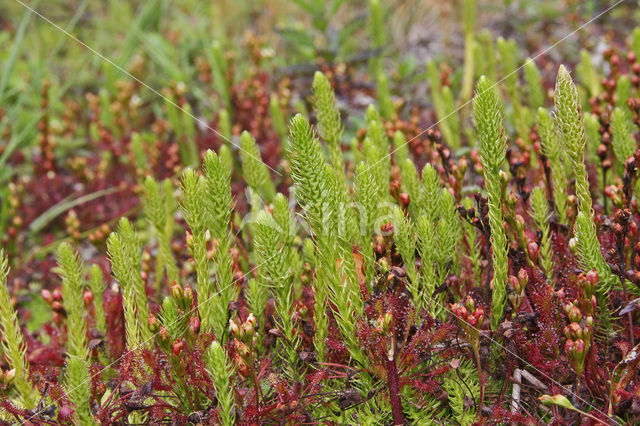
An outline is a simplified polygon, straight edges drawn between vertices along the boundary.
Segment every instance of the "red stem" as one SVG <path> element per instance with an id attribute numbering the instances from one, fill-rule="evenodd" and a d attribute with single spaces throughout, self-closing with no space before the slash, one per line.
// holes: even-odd
<path id="1" fill-rule="evenodd" d="M 394 355 L 386 360 L 386 366 L 388 381 L 389 393 L 394 425 L 404 425 L 404 418 L 403 414 L 398 375 L 397 368 Z"/>

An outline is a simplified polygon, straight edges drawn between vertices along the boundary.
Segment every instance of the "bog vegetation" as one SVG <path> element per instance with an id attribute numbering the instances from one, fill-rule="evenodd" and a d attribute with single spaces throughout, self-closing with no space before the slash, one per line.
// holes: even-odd
<path id="1" fill-rule="evenodd" d="M 0 269 L 1 419 L 26 424 L 403 424 L 548 423 L 631 424 L 640 421 L 639 355 L 640 257 L 639 223 L 640 27 L 610 44 L 602 54 L 582 50 L 578 61 L 553 61 L 548 54 L 526 60 L 516 41 L 477 31 L 475 1 L 461 1 L 464 47 L 461 59 L 430 60 L 420 73 L 409 61 L 389 76 L 385 67 L 384 6 L 371 0 L 362 16 L 336 34 L 330 22 L 339 15 L 343 2 L 296 1 L 312 19 L 311 27 L 282 30 L 298 60 L 324 58 L 276 79 L 265 71 L 270 50 L 258 36 L 248 37 L 249 71 L 216 41 L 203 48 L 196 37 L 182 58 L 177 44 L 153 32 L 157 9 L 142 5 L 135 34 L 122 45 L 126 70 L 105 64 L 98 86 L 73 92 L 41 74 L 35 95 L 8 71 L 0 84 L 3 180 Z M 407 80 L 428 82 L 428 106 L 407 107 L 400 87 Z M 148 91 L 146 72 L 159 66 L 172 77 L 162 91 Z M 348 41 L 358 30 L 369 33 L 370 50 L 352 62 L 346 60 L 356 49 Z M 15 60 L 30 14 L 13 35 L 14 49 L 3 57 L 5 68 L 22 66 Z M 214 119 L 203 118 L 209 96 L 216 106 Z M 149 48 L 146 55 L 134 55 L 139 40 Z"/>

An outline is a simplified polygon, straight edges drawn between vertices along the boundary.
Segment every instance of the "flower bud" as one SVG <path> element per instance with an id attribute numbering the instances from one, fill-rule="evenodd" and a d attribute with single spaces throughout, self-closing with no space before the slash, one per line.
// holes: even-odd
<path id="1" fill-rule="evenodd" d="M 48 290 L 47 289 L 43 289 L 42 291 L 41 289 L 41 296 L 50 306 L 53 301 L 53 297 L 52 293 Z"/>
<path id="2" fill-rule="evenodd" d="M 241 356 L 237 353 L 236 353 L 234 357 L 234 363 L 236 368 L 241 375 L 246 378 L 250 375 L 249 369 L 247 365 Z"/>
<path id="3" fill-rule="evenodd" d="M 564 350 L 567 355 L 571 355 L 574 353 L 575 345 L 574 341 L 569 339 L 567 339 L 564 346 Z"/>
<path id="4" fill-rule="evenodd" d="M 246 344 L 239 340 L 234 338 L 233 342 L 234 348 L 237 354 L 238 354 L 244 358 L 246 358 L 250 353 L 249 347 Z"/>
<path id="5" fill-rule="evenodd" d="M 63 312 L 64 310 L 62 303 L 58 301 L 54 301 L 51 305 L 52 310 L 55 312 Z"/>
<path id="6" fill-rule="evenodd" d="M 52 295 L 54 300 L 58 301 L 62 300 L 62 294 L 60 289 L 58 288 L 54 289 L 54 290 Z"/>
<path id="7" fill-rule="evenodd" d="M 521 268 L 518 273 L 518 283 L 520 284 L 520 288 L 523 289 L 525 288 L 529 281 L 529 275 L 527 271 L 523 268 Z"/>
<path id="8" fill-rule="evenodd" d="M 187 308 L 191 306 L 193 299 L 193 292 L 190 286 L 187 285 L 183 291 L 185 304 Z"/>
<path id="9" fill-rule="evenodd" d="M 170 289 L 170 293 L 171 297 L 175 299 L 176 301 L 180 301 L 181 300 L 183 296 L 183 291 L 179 284 L 174 283 L 171 287 Z"/>
<path id="10" fill-rule="evenodd" d="M 250 338 L 253 336 L 254 332 L 254 328 L 251 323 L 245 321 L 245 322 L 240 325 L 240 338 L 241 338 L 245 341 L 250 341 Z"/>
<path id="11" fill-rule="evenodd" d="M 501 182 L 503 185 L 509 182 L 509 175 L 503 170 L 500 170 L 499 174 Z"/>
<path id="12" fill-rule="evenodd" d="M 569 309 L 568 316 L 570 321 L 578 323 L 581 320 L 582 316 L 580 309 L 576 306 L 572 304 L 571 308 Z"/>
<path id="13" fill-rule="evenodd" d="M 193 316 L 189 319 L 189 323 L 188 332 L 191 337 L 195 337 L 199 332 L 201 323 L 198 317 L 197 316 Z"/>
<path id="14" fill-rule="evenodd" d="M 458 167 L 461 173 L 460 174 L 462 177 L 465 174 L 468 167 L 468 160 L 464 156 L 460 158 L 457 163 L 458 165 Z"/>
<path id="15" fill-rule="evenodd" d="M 469 295 L 467 295 L 464 301 L 464 307 L 466 307 L 469 312 L 472 313 L 475 311 L 475 303 L 473 298 Z"/>
<path id="16" fill-rule="evenodd" d="M 459 317 L 463 319 L 465 321 L 467 321 L 468 317 L 468 311 L 464 306 L 460 306 L 459 313 Z"/>
<path id="17" fill-rule="evenodd" d="M 585 319 L 585 324 L 590 327 L 592 327 L 594 321 L 592 316 L 590 315 L 588 315 Z"/>
<path id="18" fill-rule="evenodd" d="M 230 320 L 229 328 L 229 332 L 235 337 L 237 337 L 240 331 L 238 325 L 232 320 Z"/>
<path id="19" fill-rule="evenodd" d="M 7 370 L 4 372 L 3 379 L 5 386 L 10 384 L 16 374 L 16 372 L 15 368 L 13 369 Z"/>
<path id="20" fill-rule="evenodd" d="M 539 257 L 539 247 L 537 243 L 533 242 L 529 242 L 527 246 L 527 251 L 531 260 L 536 263 Z"/>
<path id="21" fill-rule="evenodd" d="M 518 292 L 519 283 L 517 278 L 515 276 L 511 275 L 508 278 L 508 282 L 510 286 L 514 291 Z"/>
<path id="22" fill-rule="evenodd" d="M 163 326 L 160 326 L 156 336 L 157 336 L 157 339 L 159 346 L 166 350 L 167 349 L 170 342 L 170 334 L 168 330 Z"/>
<path id="23" fill-rule="evenodd" d="M 184 347 L 184 344 L 182 340 L 176 340 L 172 345 L 172 352 L 175 356 L 179 356 L 181 353 Z"/>
<path id="24" fill-rule="evenodd" d="M 249 314 L 245 322 L 249 324 L 252 328 L 254 327 L 257 321 L 253 313 L 249 313 Z"/>
<path id="25" fill-rule="evenodd" d="M 85 307 L 87 307 L 91 305 L 93 303 L 94 297 L 92 292 L 88 290 L 86 290 L 83 294 L 83 302 Z"/>
<path id="26" fill-rule="evenodd" d="M 516 214 L 515 218 L 516 228 L 518 231 L 519 232 L 523 232 L 525 223 L 524 219 L 521 215 L 517 214 Z"/>
<path id="27" fill-rule="evenodd" d="M 149 314 L 147 319 L 147 323 L 150 331 L 155 334 L 159 331 L 160 325 L 157 319 L 153 314 Z"/>

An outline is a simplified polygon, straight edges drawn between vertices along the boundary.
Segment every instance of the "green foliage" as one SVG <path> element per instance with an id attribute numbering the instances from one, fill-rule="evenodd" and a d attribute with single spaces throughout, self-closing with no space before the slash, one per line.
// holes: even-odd
<path id="1" fill-rule="evenodd" d="M 440 199 L 440 215 L 437 227 L 438 243 L 436 253 L 436 260 L 438 267 L 439 281 L 442 282 L 451 273 L 457 270 L 457 253 L 459 244 L 462 238 L 462 229 L 456 207 L 454 195 L 443 189 Z"/>
<path id="2" fill-rule="evenodd" d="M 468 250 L 468 254 L 467 255 L 470 260 L 473 267 L 474 277 L 475 281 L 480 281 L 482 269 L 481 263 L 480 246 L 480 239 L 474 226 L 470 223 L 466 221 L 463 221 L 464 236 Z M 472 207 L 474 203 L 469 197 L 463 199 L 461 204 L 466 210 Z"/>
<path id="3" fill-rule="evenodd" d="M 500 56 L 501 68 L 503 79 L 501 80 L 504 84 L 513 110 L 508 110 L 506 114 L 509 117 L 515 128 L 519 137 L 526 141 L 530 140 L 528 134 L 529 133 L 528 112 L 523 106 L 520 98 L 519 81 L 519 68 L 520 57 L 516 41 L 512 39 L 505 40 L 501 36 L 497 41 L 497 46 Z"/>
<path id="4" fill-rule="evenodd" d="M 632 133 L 633 125 L 625 105 L 624 109 L 620 107 L 615 108 L 611 117 L 610 130 L 611 128 L 612 143 L 616 160 L 616 170 L 618 171 L 618 175 L 621 176 L 624 171 L 624 164 L 627 159 L 632 156 L 636 149 L 636 144 L 635 139 Z"/>
<path id="5" fill-rule="evenodd" d="M 244 131 L 241 136 L 241 148 L 240 155 L 242 163 L 242 171 L 248 185 L 268 203 L 272 202 L 275 195 L 276 191 L 267 166 L 262 162 L 259 149 L 254 138 L 248 132 Z"/>
<path id="6" fill-rule="evenodd" d="M 15 371 L 13 379 L 13 384 L 18 394 L 18 399 L 23 406 L 28 409 L 33 409 L 37 403 L 39 396 L 37 390 L 33 388 L 29 381 L 29 366 L 26 355 L 26 346 L 19 325 L 17 313 L 13 306 L 10 293 L 7 287 L 7 276 L 9 272 L 7 256 L 6 258 L 4 251 L 0 251 L 0 329 L 2 333 L 2 339 L 1 344 L 4 355 L 8 361 L 9 367 Z"/>
<path id="7" fill-rule="evenodd" d="M 370 105 L 367 111 L 367 138 L 372 144 L 368 146 L 363 146 L 365 157 L 371 162 L 371 166 L 375 175 L 379 196 L 381 200 L 388 198 L 388 186 L 390 178 L 391 165 L 390 148 L 390 144 L 386 134 L 382 120 L 377 111 Z"/>
<path id="8" fill-rule="evenodd" d="M 272 93 L 270 97 L 269 108 L 270 114 L 274 128 L 280 137 L 280 138 L 284 140 L 287 134 L 287 128 L 286 121 L 283 116 L 282 110 L 280 106 L 280 102 L 276 93 Z"/>
<path id="9" fill-rule="evenodd" d="M 98 265 L 92 265 L 89 271 L 89 287 L 93 293 L 94 301 L 93 301 L 96 326 L 97 330 L 105 336 L 106 331 L 106 323 L 103 305 L 103 297 L 104 287 L 102 271 Z"/>
<path id="10" fill-rule="evenodd" d="M 553 282 L 554 276 L 553 250 L 551 238 L 551 233 L 549 223 L 550 215 L 546 198 L 544 191 L 540 186 L 533 189 L 530 197 L 531 203 L 531 209 L 530 214 L 536 225 L 536 227 L 542 231 L 540 242 L 540 262 L 548 278 Z"/>
<path id="11" fill-rule="evenodd" d="M 228 142 L 233 136 L 231 128 L 232 127 L 229 115 L 229 112 L 225 109 L 221 109 L 218 114 L 218 130 L 221 135 L 225 138 L 225 142 Z"/>
<path id="12" fill-rule="evenodd" d="M 402 190 L 408 194 L 410 198 L 409 210 L 413 218 L 417 218 L 421 213 L 424 203 L 422 200 L 423 196 L 423 192 L 418 174 L 413 161 L 407 158 L 403 163 L 400 163 L 400 170 L 402 178 Z"/>
<path id="13" fill-rule="evenodd" d="M 601 91 L 600 77 L 592 62 L 590 53 L 583 48 L 580 52 L 580 62 L 576 68 L 576 72 L 579 78 L 588 90 L 590 96 L 595 97 L 599 96 Z"/>
<path id="14" fill-rule="evenodd" d="M 206 225 L 211 237 L 217 240 L 217 248 L 214 254 L 214 263 L 216 270 L 216 286 L 208 285 L 204 292 L 199 295 L 199 309 L 201 306 L 202 324 L 203 329 L 215 331 L 216 336 L 221 339 L 227 329 L 228 304 L 233 298 L 235 294 L 231 256 L 229 252 L 232 241 L 229 231 L 232 205 L 232 199 L 230 183 L 230 171 L 216 153 L 208 149 L 205 155 L 203 165 L 206 186 Z"/>
<path id="15" fill-rule="evenodd" d="M 543 107 L 545 103 L 545 98 L 544 89 L 542 83 L 542 78 L 539 70 L 533 59 L 529 58 L 525 61 L 524 70 L 524 74 L 529 100 L 529 107 L 534 111 L 541 107 Z"/>
<path id="16" fill-rule="evenodd" d="M 152 337 L 146 322 L 149 314 L 145 285 L 140 274 L 142 261 L 141 250 L 141 243 L 137 234 L 128 219 L 122 218 L 119 223 L 117 231 L 111 233 L 107 241 L 107 250 L 111 264 L 112 271 L 116 280 L 120 283 L 122 291 L 127 347 L 133 351 L 143 345 L 150 345 Z"/>
<path id="17" fill-rule="evenodd" d="M 518 321 L 518 308 L 506 309 L 509 266 L 522 288 L 524 272 L 544 271 L 551 286 L 573 292 L 585 283 L 554 271 L 566 263 L 599 273 L 596 336 L 600 348 L 619 338 L 628 320 L 612 316 L 616 307 L 628 304 L 626 289 L 620 293 L 620 277 L 633 267 L 633 239 L 624 240 L 619 263 L 609 233 L 619 237 L 620 188 L 623 163 L 636 150 L 631 55 L 618 70 L 608 53 L 596 70 L 588 53 L 582 50 L 577 72 L 585 89 L 576 87 L 564 66 L 559 71 L 554 94 L 555 115 L 545 109 L 547 95 L 539 67 L 528 58 L 520 75 L 521 56 L 515 40 L 495 41 L 488 30 L 476 34 L 476 1 L 462 0 L 455 14 L 464 29 L 464 68 L 457 57 L 428 62 L 426 73 L 434 111 L 420 108 L 420 92 L 401 92 L 407 83 L 417 90 L 425 74 L 386 47 L 386 20 L 405 11 L 375 0 L 352 10 L 344 0 L 293 0 L 308 16 L 311 29 L 288 17 L 300 30 L 277 27 L 278 35 L 299 49 L 305 62 L 321 54 L 322 71 L 313 76 L 312 96 L 300 91 L 297 74 L 310 76 L 304 62 L 292 64 L 272 52 L 269 38 L 245 36 L 246 49 L 232 49 L 238 38 L 226 31 L 239 16 L 253 20 L 263 4 L 198 5 L 198 12 L 212 10 L 215 40 L 190 28 L 208 20 L 192 20 L 190 4 L 176 10 L 168 0 L 155 0 L 144 7 L 124 40 L 120 63 L 135 66 L 134 45 L 144 46 L 141 76 L 156 64 L 167 70 L 168 101 L 157 104 L 134 89 L 130 104 L 121 100 L 117 73 L 109 65 L 84 87 L 99 92 L 86 115 L 72 103 L 75 90 L 53 83 L 60 95 L 38 96 L 38 81 L 44 74 L 30 71 L 25 79 L 11 78 L 6 70 L 0 79 L 0 95 L 14 112 L 0 112 L 0 139 L 26 127 L 24 139 L 50 141 L 55 153 L 54 172 L 22 173 L 47 155 L 39 149 L 25 149 L 26 167 L 13 159 L 15 135 L 0 157 L 1 178 L 15 179 L 15 186 L 0 190 L 0 234 L 17 254 L 15 263 L 31 262 L 19 223 L 33 207 L 31 187 L 68 181 L 70 163 L 90 194 L 61 202 L 31 222 L 29 238 L 46 228 L 45 239 L 63 237 L 52 217 L 96 198 L 121 190 L 127 202 L 140 188 L 91 189 L 115 171 L 134 172 L 116 181 L 133 182 L 157 172 L 167 180 L 144 179 L 144 214 L 139 235 L 126 217 L 106 241 L 112 272 L 120 287 L 122 304 L 108 292 L 99 265 L 85 271 L 77 253 L 65 243 L 58 250 L 65 309 L 44 294 L 38 306 L 17 279 L 13 295 L 7 286 L 8 262 L 0 253 L 0 342 L 8 371 L 0 371 L 1 395 L 33 418 L 53 422 L 66 403 L 75 408 L 70 423 L 121 422 L 205 422 L 222 424 L 314 421 L 341 424 L 415 424 L 492 422 L 486 407 L 499 404 L 503 418 L 509 402 L 496 396 L 511 393 L 500 366 L 514 361 L 509 349 L 483 353 L 491 335 Z M 29 375 L 26 341 L 58 350 L 66 344 L 65 365 L 47 375 L 43 405 L 54 400 L 59 412 L 41 412 L 39 391 L 44 387 Z M 558 382 L 588 405 L 603 406 L 580 382 L 611 376 L 612 392 L 628 364 L 607 372 L 609 363 L 578 375 L 576 385 Z M 17 311 L 37 316 L 43 304 L 58 333 L 21 335 Z M 352 29 L 344 28 L 367 20 L 371 46 L 352 58 L 341 56 Z M 193 114 L 212 117 L 222 138 L 241 140 L 240 154 L 193 123 Z M 120 363 L 100 347 L 90 352 L 89 339 L 103 334 L 111 350 L 118 348 L 123 325 L 128 356 Z M 450 157 L 416 131 L 435 115 Z M 521 399 L 532 422 L 550 420 L 548 412 L 536 406 L 531 388 L 523 387 Z M 260 153 L 275 152 L 283 144 L 282 179 L 274 179 Z M 76 242 L 88 234 L 97 248 L 105 231 L 83 226 L 70 237 Z M 353 115 L 375 85 L 378 106 L 369 105 L 364 120 Z M 75 157 L 105 145 L 106 152 L 76 167 Z M 221 149 L 205 153 L 201 172 L 190 168 L 200 160 L 199 146 L 212 143 Z M 568 316 L 559 311 L 544 330 L 563 330 Z M 530 346 L 547 337 L 528 327 L 520 329 Z M 22 52 L 0 52 L 0 61 L 10 69 Z M 31 128 L 15 104 L 22 102 L 36 111 L 23 115 L 37 118 Z M 474 135 L 466 105 L 480 74 L 473 105 Z M 615 153 L 617 175 L 610 177 L 597 149 L 608 162 Z M 551 361 L 564 359 L 562 344 L 545 354 Z M 132 7 L 119 0 L 107 7 L 132 15 Z M 258 123 L 259 139 L 236 130 Z M 540 399 L 567 408 L 567 398 L 562 395 Z M 640 28 L 631 34 L 631 48 L 640 53 Z M 183 166 L 180 191 L 173 190 L 173 175 Z M 232 188 L 250 200 L 235 208 Z M 536 160 L 535 128 L 545 163 Z M 357 69 L 362 60 L 371 62 L 369 76 Z M 32 255 L 37 262 L 51 250 L 47 245 Z M 290 184 L 291 201 L 275 188 Z M 166 297 L 165 277 L 178 283 Z M 399 375 L 400 395 L 393 394 L 392 378 Z M 506 82 L 493 90 L 498 68 Z M 176 11 L 175 22 L 162 23 L 163 15 Z M 87 287 L 94 296 L 93 307 L 82 295 Z M 147 297 L 147 286 L 156 285 L 157 297 Z M 628 200 L 634 223 L 638 203 Z M 483 321 L 489 302 L 491 331 Z M 185 253 L 174 254 L 175 242 L 185 245 Z M 25 19 L 15 36 L 27 36 Z M 286 125 L 290 108 L 301 112 Z M 83 246 L 83 257 L 92 257 L 93 247 Z M 355 79 L 364 79 L 352 90 L 344 86 Z M 239 324 L 249 311 L 258 319 Z M 11 421 L 7 404 L 0 420 Z M 597 193 L 606 202 L 591 207 Z M 599 237 L 610 250 L 604 259 Z M 339 83 L 339 102 L 330 81 Z M 99 380 L 109 380 L 103 395 Z M 297 227 L 296 213 L 307 221 Z M 623 58 L 620 45 L 611 51 Z M 583 118 L 580 107 L 593 111 Z M 411 145 L 400 129 L 413 136 Z M 26 101 L 19 92 L 33 92 Z M 0 31 L 0 42 L 11 37 Z"/>
<path id="18" fill-rule="evenodd" d="M 315 114 L 318 121 L 318 131 L 327 145 L 329 153 L 331 164 L 336 173 L 337 179 L 343 193 L 343 197 L 347 197 L 346 179 L 344 169 L 344 163 L 342 151 L 342 142 L 343 126 L 331 84 L 325 75 L 320 72 L 316 72 L 314 76 L 312 88 L 314 99 L 313 105 Z"/>
<path id="19" fill-rule="evenodd" d="M 198 149 L 194 135 L 194 122 L 192 110 L 189 104 L 185 103 L 178 108 L 177 98 L 176 100 L 169 92 L 165 98 L 165 105 L 167 113 L 167 117 L 172 129 L 175 133 L 179 143 L 179 150 L 181 159 L 185 165 L 195 165 L 198 161 Z M 102 111 L 111 111 L 109 100 L 104 99 Z"/>
<path id="20" fill-rule="evenodd" d="M 503 121 L 497 97 L 492 85 L 485 77 L 481 77 L 476 88 L 476 95 L 473 102 L 473 115 L 480 144 L 479 150 L 483 168 L 485 185 L 488 198 L 493 267 L 492 288 L 492 315 L 491 322 L 493 330 L 497 328 L 504 313 L 504 308 L 506 301 L 506 291 L 508 267 L 506 234 L 503 226 L 502 203 L 502 180 L 501 175 L 505 164 L 506 146 L 506 140 L 504 136 Z"/>
<path id="21" fill-rule="evenodd" d="M 475 37 L 475 23 L 476 9 L 474 0 L 465 0 L 462 7 L 463 19 L 463 27 L 465 39 L 465 44 L 464 63 L 462 83 L 460 97 L 462 101 L 465 101 L 471 97 L 473 87 L 474 67 L 475 63 L 474 52 L 476 42 Z"/>
<path id="22" fill-rule="evenodd" d="M 196 290 L 199 295 L 213 295 L 213 284 L 210 278 L 210 263 L 207 251 L 209 210 L 208 205 L 209 201 L 208 196 L 206 178 L 191 169 L 186 169 L 182 177 L 182 197 L 181 208 L 184 218 L 192 233 L 191 249 L 196 272 L 197 285 Z M 209 303 L 199 306 L 205 329 L 209 329 L 210 309 Z"/>
<path id="23" fill-rule="evenodd" d="M 215 340 L 209 348 L 206 353 L 207 364 L 216 390 L 216 397 L 218 405 L 218 409 L 219 419 L 222 425 L 229 426 L 235 424 L 234 401 L 233 395 L 232 380 L 233 369 L 221 345 Z"/>
<path id="24" fill-rule="evenodd" d="M 330 218 L 326 217 L 328 208 L 332 201 L 330 172 L 322 154 L 319 143 L 307 120 L 301 114 L 297 114 L 290 122 L 290 137 L 289 156 L 291 168 L 291 176 L 297 188 L 297 195 L 304 210 L 312 232 L 318 237 L 329 230 L 322 227 L 330 224 Z"/>
<path id="25" fill-rule="evenodd" d="M 581 106 L 577 89 L 565 67 L 561 65 L 558 72 L 554 100 L 556 115 L 556 121 L 559 138 L 565 149 L 565 153 L 575 174 L 576 195 L 579 202 L 579 208 L 589 217 L 592 213 L 592 204 L 587 173 L 583 161 L 583 157 L 586 140 L 584 126 L 581 114 Z"/>
<path id="26" fill-rule="evenodd" d="M 441 90 L 442 99 L 444 111 L 443 112 L 444 115 L 438 120 L 445 120 L 451 133 L 450 137 L 447 141 L 452 149 L 457 149 L 461 146 L 460 133 L 460 121 L 458 113 L 458 109 L 452 92 L 450 86 L 444 86 Z"/>
<path id="27" fill-rule="evenodd" d="M 456 372 L 452 372 L 444 381 L 443 386 L 447 393 L 450 407 L 456 421 L 461 425 L 470 425 L 475 423 L 476 419 L 475 404 L 469 405 L 466 401 L 470 398 L 475 401 L 479 401 L 480 391 L 480 387 L 478 382 L 477 373 L 470 362 L 464 362 L 458 367 Z"/>
<path id="28" fill-rule="evenodd" d="M 362 248 L 368 251 L 371 244 L 371 239 L 374 229 L 374 223 L 377 216 L 378 200 L 378 189 L 372 167 L 366 163 L 362 162 L 356 166 L 354 182 L 354 191 L 355 199 L 359 207 L 360 232 Z"/>
<path id="29" fill-rule="evenodd" d="M 617 80 L 616 86 L 614 94 L 615 103 L 617 107 L 627 109 L 627 102 L 631 95 L 632 89 L 631 81 L 628 76 L 622 74 Z"/>
<path id="30" fill-rule="evenodd" d="M 420 297 L 417 301 L 419 308 L 428 308 L 431 313 L 434 313 L 438 307 L 432 301 L 432 297 L 436 287 L 435 253 L 433 249 L 437 243 L 437 236 L 435 230 L 435 224 L 426 216 L 420 216 L 416 227 L 419 243 L 418 247 L 421 260 L 420 269 L 421 286 Z"/>
<path id="31" fill-rule="evenodd" d="M 88 385 L 90 379 L 89 374 L 89 344 L 87 336 L 87 328 L 83 298 L 84 288 L 86 283 L 84 278 L 83 265 L 78 255 L 69 244 L 64 243 L 59 246 L 56 256 L 62 280 L 62 291 L 64 302 L 64 306 L 67 316 L 67 352 L 68 356 L 67 367 L 64 384 L 67 396 L 74 404 L 79 423 L 83 425 L 95 424 L 90 403 L 91 391 Z"/>
<path id="32" fill-rule="evenodd" d="M 574 171 L 576 192 L 579 210 L 574 227 L 574 232 L 577 239 L 578 249 L 581 265 L 585 271 L 596 269 L 600 276 L 600 288 L 606 289 L 614 283 L 615 277 L 607 266 L 601 251 L 593 219 L 592 202 L 587 174 L 583 159 L 586 138 L 581 113 L 581 107 L 576 87 L 565 67 L 561 65 L 558 72 L 554 101 L 556 110 L 556 121 L 558 126 L 560 138 L 565 148 L 566 154 Z"/>
<path id="33" fill-rule="evenodd" d="M 229 66 L 225 57 L 222 45 L 219 40 L 214 40 L 211 44 L 211 49 L 206 51 L 208 56 L 212 72 L 213 87 L 220 97 L 221 99 L 222 106 L 227 113 L 231 113 L 232 109 L 229 83 L 227 80 L 227 70 Z"/>
<path id="34" fill-rule="evenodd" d="M 510 98 L 515 108 L 519 108 L 518 83 L 518 72 L 517 74 L 519 60 L 518 49 L 516 41 L 513 39 L 505 39 L 501 37 L 497 41 L 498 50 L 500 57 L 503 80 Z"/>
<path id="35" fill-rule="evenodd" d="M 394 240 L 398 251 L 402 257 L 403 261 L 409 280 L 409 287 L 414 299 L 418 301 L 420 296 L 418 274 L 415 262 L 416 239 L 412 224 L 409 218 L 407 218 L 400 207 L 394 206 L 392 213 L 392 223 L 394 227 Z"/>
<path id="36" fill-rule="evenodd" d="M 290 140 L 289 155 L 291 167 L 291 175 L 308 223 L 318 250 L 318 256 L 321 266 L 320 270 L 316 269 L 316 301 L 323 300 L 328 297 L 335 306 L 334 313 L 341 334 L 352 357 L 363 364 L 364 356 L 355 336 L 355 316 L 361 309 L 362 302 L 359 296 L 359 290 L 355 277 L 355 271 L 350 247 L 337 231 L 337 214 L 340 209 L 340 197 L 334 190 L 337 184 L 331 170 L 322 155 L 318 141 L 305 118 L 299 114 L 292 119 L 290 126 Z M 318 345 L 319 358 L 325 356 L 325 343 L 322 339 L 329 328 L 320 320 L 321 324 L 316 323 L 317 335 L 314 340 Z M 316 320 L 326 315 L 323 302 L 316 305 Z M 374 118 L 370 122 L 375 122 L 375 114 L 369 112 L 369 117 Z"/>
<path id="37" fill-rule="evenodd" d="M 409 150 L 407 140 L 405 135 L 401 131 L 397 130 L 394 134 L 393 139 L 393 147 L 394 163 L 397 165 L 402 165 L 409 157 Z"/>
<path id="38" fill-rule="evenodd" d="M 497 81 L 497 72 L 496 59 L 498 56 L 495 50 L 495 46 L 494 37 L 488 29 L 484 29 L 476 34 L 476 42 L 474 45 L 474 61 L 476 73 L 474 77 L 478 78 L 484 74 L 491 81 Z"/>
<path id="39" fill-rule="evenodd" d="M 589 162 L 596 164 L 599 160 L 598 154 L 597 150 L 601 142 L 601 136 L 599 132 L 600 123 L 595 115 L 591 114 L 587 114 L 584 116 L 585 124 L 585 130 L 587 141 L 587 151 L 586 155 Z"/>
<path id="40" fill-rule="evenodd" d="M 271 287 L 276 303 L 276 311 L 279 317 L 277 323 L 288 343 L 286 345 L 287 359 L 289 372 L 295 374 L 295 365 L 297 361 L 297 350 L 299 343 L 299 338 L 292 320 L 293 306 L 292 269 L 290 263 L 290 258 L 286 249 L 288 242 L 288 235 L 283 232 L 279 225 L 271 215 L 264 210 L 259 213 L 257 220 L 255 242 L 255 250 L 259 267 L 258 271 L 261 283 L 264 287 Z"/>
<path id="41" fill-rule="evenodd" d="M 178 281 L 178 268 L 172 253 L 170 245 L 171 236 L 173 229 L 173 216 L 174 210 L 170 201 L 172 194 L 167 192 L 165 183 L 161 186 L 153 177 L 148 176 L 145 181 L 145 188 L 146 194 L 144 201 L 145 212 L 147 219 L 152 225 L 158 240 L 158 246 L 159 254 L 156 266 L 156 279 L 155 283 L 156 289 L 160 288 L 162 279 L 166 269 L 166 276 L 168 277 L 170 285 Z"/>
<path id="42" fill-rule="evenodd" d="M 431 96 L 438 120 L 438 126 L 442 134 L 444 141 L 454 149 L 460 146 L 459 121 L 457 109 L 451 90 L 447 85 L 443 87 L 440 81 L 440 75 L 435 62 L 431 61 L 427 63 L 427 75 Z"/>
<path id="43" fill-rule="evenodd" d="M 632 30 L 631 37 L 631 43 L 630 41 L 631 48 L 635 54 L 637 58 L 640 58 L 640 27 L 637 27 Z"/>
<path id="44" fill-rule="evenodd" d="M 574 226 L 574 231 L 577 242 L 577 249 L 579 264 L 583 271 L 588 271 L 595 269 L 598 273 L 600 278 L 597 289 L 600 294 L 605 294 L 617 280 L 606 263 L 601 253 L 600 244 L 594 231 L 592 218 L 582 211 L 579 211 Z"/>
<path id="45" fill-rule="evenodd" d="M 543 155 L 548 159 L 552 180 L 554 205 L 559 222 L 563 224 L 567 224 L 567 184 L 568 180 L 564 151 L 558 140 L 554 121 L 545 108 L 539 108 L 537 119 L 538 132 L 540 139 L 541 147 Z"/>
<path id="46" fill-rule="evenodd" d="M 246 295 L 249 308 L 256 318 L 260 326 L 266 322 L 265 311 L 268 302 L 270 298 L 269 287 L 260 280 L 251 278 L 247 284 Z"/>
<path id="47" fill-rule="evenodd" d="M 386 31 L 384 31 L 384 12 L 379 0 L 369 0 L 369 22 L 368 29 L 371 40 L 371 48 L 381 50 L 385 44 L 385 37 Z M 382 58 L 378 56 L 374 56 L 371 60 L 369 66 L 371 74 L 375 76 L 380 74 L 382 71 Z"/>
<path id="48" fill-rule="evenodd" d="M 377 76 L 377 95 L 378 107 L 379 107 L 381 116 L 386 119 L 391 119 L 394 112 L 394 109 L 389 88 L 389 84 L 387 76 L 385 73 L 379 73 Z"/>
<path id="49" fill-rule="evenodd" d="M 234 167 L 234 161 L 233 154 L 231 150 L 228 145 L 222 145 L 219 150 L 218 155 L 222 164 L 225 169 L 229 171 L 230 175 L 234 174 L 233 173 Z"/>

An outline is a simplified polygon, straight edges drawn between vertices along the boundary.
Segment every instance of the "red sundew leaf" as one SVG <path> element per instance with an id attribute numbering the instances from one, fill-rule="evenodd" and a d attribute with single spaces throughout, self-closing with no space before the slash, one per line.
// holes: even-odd
<path id="1" fill-rule="evenodd" d="M 529 416 L 525 416 L 518 412 L 513 413 L 505 409 L 499 405 L 494 405 L 491 417 L 492 422 L 496 421 L 496 424 L 507 423 L 511 423 L 523 425 L 536 425 L 540 423 L 537 420 Z"/>
<path id="2" fill-rule="evenodd" d="M 2 398 L 0 401 L 0 406 L 10 414 L 19 418 L 21 417 L 25 419 L 33 417 L 31 411 L 17 407 L 10 403 L 7 398 Z"/>
<path id="3" fill-rule="evenodd" d="M 436 395 L 441 393 L 441 388 L 435 380 L 431 379 L 427 380 L 413 379 L 412 380 L 402 381 L 402 383 L 407 385 L 411 387 L 420 392 Z"/>

